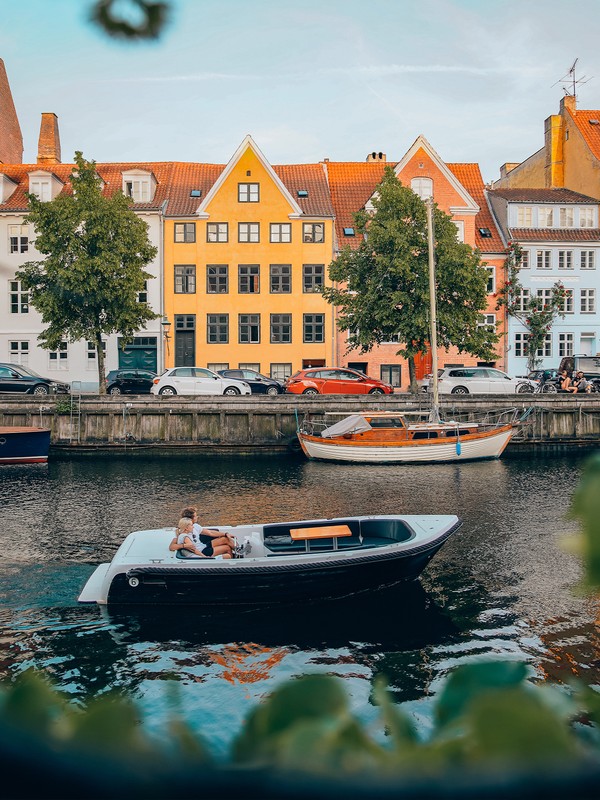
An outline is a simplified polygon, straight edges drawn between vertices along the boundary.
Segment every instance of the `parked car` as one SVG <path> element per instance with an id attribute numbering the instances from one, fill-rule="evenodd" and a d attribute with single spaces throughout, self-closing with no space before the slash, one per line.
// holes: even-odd
<path id="1" fill-rule="evenodd" d="M 232 378 L 226 378 L 206 368 L 190 367 L 176 367 L 167 370 L 159 377 L 154 378 L 151 393 L 161 395 L 247 395 L 251 394 L 250 386 L 246 382 Z"/>
<path id="2" fill-rule="evenodd" d="M 252 394 L 265 394 L 273 396 L 284 392 L 283 384 L 276 380 L 263 375 L 255 370 L 249 369 L 226 369 L 217 372 L 224 377 L 242 380 L 249 384 Z"/>
<path id="3" fill-rule="evenodd" d="M 526 378 L 514 378 L 499 370 L 488 367 L 461 367 L 459 368 L 443 368 L 438 370 L 438 387 L 440 394 L 463 394 L 532 393 L 536 387 L 535 383 Z M 428 385 L 428 392 L 431 388 L 431 379 Z"/>
<path id="4" fill-rule="evenodd" d="M 301 370 L 288 378 L 285 384 L 285 391 L 289 393 L 310 395 L 323 394 L 393 394 L 393 387 L 376 379 L 371 378 L 356 370 L 345 368 L 337 368 L 321 367 Z"/>
<path id="5" fill-rule="evenodd" d="M 106 385 L 107 393 L 112 395 L 127 394 L 149 394 L 154 381 L 158 374 L 148 370 L 136 369 L 119 369 L 117 370 L 111 370 L 106 377 Z"/>
<path id="6" fill-rule="evenodd" d="M 0 392 L 13 393 L 21 393 L 43 396 L 58 393 L 70 393 L 70 385 L 49 378 L 43 377 L 27 367 L 21 365 L 5 363 L 0 363 Z"/>

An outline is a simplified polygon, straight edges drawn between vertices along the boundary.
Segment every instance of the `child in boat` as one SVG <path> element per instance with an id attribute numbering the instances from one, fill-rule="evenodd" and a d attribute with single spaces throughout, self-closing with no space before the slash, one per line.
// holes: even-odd
<path id="1" fill-rule="evenodd" d="M 194 521 L 188 517 L 182 517 L 179 521 L 176 531 L 176 542 L 178 547 L 174 549 L 184 549 L 197 556 L 211 558 L 217 556 L 227 559 L 231 558 L 231 550 L 228 546 L 215 544 L 216 540 L 211 538 L 207 544 L 202 541 L 200 535 L 194 531 Z"/>
<path id="2" fill-rule="evenodd" d="M 202 527 L 198 522 L 198 518 L 197 507 L 190 506 L 183 509 L 181 513 L 181 518 L 187 518 L 191 520 L 193 524 L 193 532 L 199 542 L 204 546 L 210 546 L 211 550 L 219 549 L 215 554 L 229 553 L 231 556 L 235 544 L 229 536 L 217 530 Z M 178 543 L 177 534 L 170 543 L 169 550 L 174 551 L 183 549 L 183 545 Z"/>

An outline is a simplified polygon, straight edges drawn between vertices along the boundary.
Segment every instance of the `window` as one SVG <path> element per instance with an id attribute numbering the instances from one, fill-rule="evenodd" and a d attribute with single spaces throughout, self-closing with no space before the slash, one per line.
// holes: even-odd
<path id="1" fill-rule="evenodd" d="M 239 335 L 238 339 L 240 344 L 247 343 L 260 343 L 260 314 L 240 314 L 238 318 L 239 330 Z"/>
<path id="2" fill-rule="evenodd" d="M 565 289 L 565 297 L 561 306 L 562 313 L 574 313 L 573 294 L 573 289 Z"/>
<path id="3" fill-rule="evenodd" d="M 135 179 L 130 179 L 125 181 L 125 194 L 136 202 L 149 202 L 151 198 L 150 182 L 150 178 L 137 178 Z"/>
<path id="4" fill-rule="evenodd" d="M 536 352 L 537 357 L 543 358 L 552 356 L 552 336 L 549 332 L 545 336 L 544 341 L 542 347 L 537 349 Z"/>
<path id="5" fill-rule="evenodd" d="M 530 266 L 529 251 L 527 250 L 523 250 L 521 254 L 520 269 L 528 269 Z"/>
<path id="6" fill-rule="evenodd" d="M 86 354 L 86 368 L 97 370 L 97 355 L 96 346 L 94 342 L 87 341 Z M 104 354 L 106 354 L 106 343 L 103 339 L 102 344 L 102 349 Z"/>
<path id="7" fill-rule="evenodd" d="M 219 344 L 217 343 L 227 344 L 229 339 L 228 329 L 229 321 L 229 314 L 207 314 L 207 343 L 210 344 Z"/>
<path id="8" fill-rule="evenodd" d="M 565 207 L 561 207 L 559 210 L 559 223 L 560 227 L 573 227 L 574 219 L 573 208 Z"/>
<path id="9" fill-rule="evenodd" d="M 495 334 L 496 328 L 496 315 L 492 313 L 493 314 L 486 314 L 482 315 L 483 319 L 477 323 L 477 328 L 486 328 Z"/>
<path id="10" fill-rule="evenodd" d="M 396 333 L 396 334 L 387 335 L 384 341 L 382 341 L 382 344 L 396 344 L 400 343 L 400 334 Z"/>
<path id="11" fill-rule="evenodd" d="M 148 303 L 148 282 L 146 279 L 143 283 L 143 289 L 137 293 L 137 303 Z"/>
<path id="12" fill-rule="evenodd" d="M 40 201 L 45 202 L 52 200 L 51 193 L 51 184 L 49 179 L 30 179 L 30 193 L 36 195 Z"/>
<path id="13" fill-rule="evenodd" d="M 538 210 L 538 227 L 552 227 L 553 223 L 553 207 L 539 207 Z"/>
<path id="14" fill-rule="evenodd" d="M 527 310 L 527 306 L 529 302 L 530 298 L 530 289 L 526 288 L 522 288 L 517 298 L 517 306 L 516 311 L 523 312 Z"/>
<path id="15" fill-rule="evenodd" d="M 595 289 L 581 289 L 580 304 L 580 309 L 581 313 L 595 313 Z"/>
<path id="16" fill-rule="evenodd" d="M 528 356 L 528 338 L 529 338 L 527 333 L 516 333 L 514 343 L 514 351 L 515 357 L 524 357 Z"/>
<path id="17" fill-rule="evenodd" d="M 552 289 L 545 288 L 547 289 L 537 289 L 537 297 L 541 299 L 542 303 L 542 306 L 544 309 L 550 305 L 552 298 Z"/>
<path id="18" fill-rule="evenodd" d="M 273 379 L 283 381 L 290 377 L 292 373 L 292 363 L 271 363 L 270 368 L 270 377 Z"/>
<path id="19" fill-rule="evenodd" d="M 260 367 L 260 363 L 254 362 L 246 362 L 238 364 L 238 368 L 243 371 L 244 370 L 249 370 L 260 373 L 261 371 Z M 255 377 L 250 374 L 245 374 L 247 375 L 242 375 L 242 379 L 252 379 Z"/>
<path id="20" fill-rule="evenodd" d="M 207 242 L 212 243 L 224 243 L 228 242 L 228 223 L 207 223 Z"/>
<path id="21" fill-rule="evenodd" d="M 559 269 L 573 269 L 573 251 L 569 250 L 559 250 Z"/>
<path id="22" fill-rule="evenodd" d="M 238 202 L 259 202 L 259 183 L 238 183 Z"/>
<path id="23" fill-rule="evenodd" d="M 195 330 L 196 324 L 196 319 L 195 315 L 175 315 L 175 327 L 176 331 L 181 330 Z"/>
<path id="24" fill-rule="evenodd" d="M 240 222 L 238 225 L 238 241 L 241 243 L 246 243 L 250 242 L 254 243 L 260 241 L 259 228 L 259 223 L 255 222 L 251 223 L 245 222 Z"/>
<path id="25" fill-rule="evenodd" d="M 291 343 L 292 339 L 292 314 L 271 314 L 270 321 L 270 343 Z"/>
<path id="26" fill-rule="evenodd" d="M 411 180 L 411 190 L 423 200 L 433 197 L 433 182 L 431 178 L 423 177 L 417 177 L 412 179 Z"/>
<path id="27" fill-rule="evenodd" d="M 573 349 L 574 337 L 573 333 L 559 333 L 558 338 L 558 343 L 559 351 L 558 355 L 560 358 L 573 355 Z"/>
<path id="28" fill-rule="evenodd" d="M 537 269 L 551 269 L 551 250 L 538 250 L 536 254 L 537 262 Z"/>
<path id="29" fill-rule="evenodd" d="M 390 365 L 382 364 L 380 368 L 380 380 L 395 387 L 401 387 L 401 365 Z"/>
<path id="30" fill-rule="evenodd" d="M 593 208 L 579 208 L 579 226 L 582 228 L 594 228 L 594 213 Z"/>
<path id="31" fill-rule="evenodd" d="M 21 253 L 28 252 L 29 247 L 28 230 L 28 225 L 8 225 L 9 235 L 9 253 Z"/>
<path id="32" fill-rule="evenodd" d="M 519 206 L 517 209 L 517 227 L 522 227 L 531 228 L 533 225 L 533 211 L 532 207 L 524 206 Z"/>
<path id="33" fill-rule="evenodd" d="M 582 250 L 580 254 L 580 265 L 581 269 L 595 269 L 595 250 Z"/>
<path id="34" fill-rule="evenodd" d="M 216 362 L 212 363 L 208 363 L 207 366 L 208 369 L 214 371 L 212 372 L 217 372 L 221 370 L 225 370 L 229 369 L 229 363 L 221 362 Z"/>
<path id="35" fill-rule="evenodd" d="M 25 366 L 28 364 L 29 356 L 29 341 L 25 340 L 19 341 L 9 341 L 9 363 L 19 364 Z"/>
<path id="36" fill-rule="evenodd" d="M 303 319 L 303 342 L 308 343 L 320 343 L 324 342 L 324 314 L 304 314 Z"/>
<path id="37" fill-rule="evenodd" d="M 175 265 L 174 269 L 175 293 L 187 293 L 194 294 L 196 291 L 196 265 Z"/>
<path id="38" fill-rule="evenodd" d="M 303 264 L 303 293 L 311 293 L 320 292 L 322 289 L 324 281 L 324 264 Z"/>
<path id="39" fill-rule="evenodd" d="M 493 294 L 495 291 L 495 267 L 488 265 L 484 265 L 484 270 L 485 268 L 488 274 L 487 286 L 486 290 L 488 294 Z"/>
<path id="40" fill-rule="evenodd" d="M 287 243 L 291 242 L 291 223 L 270 223 L 270 243 Z"/>
<path id="41" fill-rule="evenodd" d="M 259 293 L 260 289 L 259 277 L 260 277 L 260 265 L 238 265 L 238 275 L 239 293 Z"/>
<path id="42" fill-rule="evenodd" d="M 9 291 L 10 313 L 17 314 L 21 313 L 22 314 L 28 313 L 29 309 L 29 295 L 28 291 L 23 289 L 20 281 L 9 281 L 10 293 Z"/>
<path id="43" fill-rule="evenodd" d="M 64 370 L 68 369 L 68 342 L 61 342 L 57 350 L 49 351 L 49 370 Z"/>
<path id="44" fill-rule="evenodd" d="M 194 243 L 196 240 L 196 223 L 174 223 L 174 241 L 177 243 Z"/>
<path id="45" fill-rule="evenodd" d="M 216 264 L 214 265 L 207 265 L 207 288 L 206 290 L 208 294 L 217 293 L 228 293 L 228 265 L 220 264 Z"/>
<path id="46" fill-rule="evenodd" d="M 270 293 L 291 293 L 291 265 L 287 264 L 270 264 Z"/>
<path id="47" fill-rule="evenodd" d="M 323 243 L 325 239 L 324 234 L 324 223 L 303 223 L 303 243 Z"/>

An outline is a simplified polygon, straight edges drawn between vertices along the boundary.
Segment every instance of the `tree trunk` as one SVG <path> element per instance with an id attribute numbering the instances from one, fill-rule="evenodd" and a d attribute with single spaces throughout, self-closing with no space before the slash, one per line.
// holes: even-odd
<path id="1" fill-rule="evenodd" d="M 409 356 L 407 360 L 408 361 L 409 375 L 409 391 L 414 394 L 418 394 L 419 390 L 416 377 L 416 368 L 415 363 L 414 356 Z"/>
<path id="2" fill-rule="evenodd" d="M 100 334 L 98 334 L 95 341 L 97 357 L 99 386 L 99 394 L 102 395 L 106 394 L 105 358 L 102 339 Z"/>

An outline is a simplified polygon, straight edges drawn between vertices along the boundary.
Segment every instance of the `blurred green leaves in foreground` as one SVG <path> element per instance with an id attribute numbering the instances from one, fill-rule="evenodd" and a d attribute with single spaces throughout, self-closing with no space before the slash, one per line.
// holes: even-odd
<path id="1" fill-rule="evenodd" d="M 353 715 L 343 681 L 327 675 L 311 674 L 282 685 L 253 710 L 232 743 L 229 764 L 238 768 L 265 768 L 343 779 L 376 775 L 377 779 L 438 776 L 451 772 L 497 774 L 519 771 L 542 773 L 600 767 L 600 693 L 576 681 L 568 688 L 533 682 L 527 666 L 515 661 L 481 661 L 461 666 L 451 673 L 434 700 L 433 724 L 426 736 L 418 732 L 411 717 L 393 702 L 383 682 L 374 683 L 372 697 L 380 712 L 380 724 L 371 730 Z M 22 740 L 39 750 L 107 763 L 138 771 L 167 774 L 183 765 L 217 766 L 206 744 L 188 728 L 177 711 L 160 740 L 146 733 L 133 701 L 115 694 L 96 698 L 82 710 L 32 670 L 27 670 L 0 692 L 0 735 L 3 741 Z M 590 460 L 573 501 L 571 512 L 582 524 L 577 547 L 583 559 L 586 588 L 596 592 L 600 584 L 600 455 Z M 175 707 L 181 700 L 175 680 L 172 689 Z"/>

